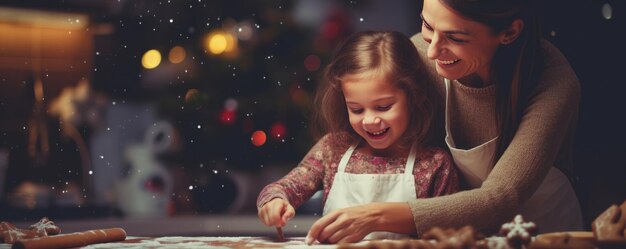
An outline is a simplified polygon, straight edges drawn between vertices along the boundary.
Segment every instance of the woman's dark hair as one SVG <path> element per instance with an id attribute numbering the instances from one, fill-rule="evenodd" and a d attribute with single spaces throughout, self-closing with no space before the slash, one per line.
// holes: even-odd
<path id="1" fill-rule="evenodd" d="M 523 110 L 527 103 L 530 93 L 536 84 L 541 66 L 540 45 L 541 35 L 537 12 L 537 2 L 533 0 L 438 0 L 459 14 L 469 19 L 485 24 L 495 33 L 503 32 L 516 20 L 521 19 L 524 24 L 521 33 L 513 43 L 499 46 L 492 63 L 491 77 L 496 86 L 496 116 L 499 138 L 496 153 L 493 158 L 493 162 L 500 158 L 512 140 L 521 121 Z"/>

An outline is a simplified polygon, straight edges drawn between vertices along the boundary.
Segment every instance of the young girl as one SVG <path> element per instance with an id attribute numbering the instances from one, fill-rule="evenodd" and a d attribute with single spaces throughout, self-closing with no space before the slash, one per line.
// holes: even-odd
<path id="1" fill-rule="evenodd" d="M 433 110 L 430 85 L 423 80 L 424 70 L 414 45 L 407 37 L 397 32 L 362 32 L 354 35 L 346 41 L 326 68 L 322 85 L 317 93 L 316 102 L 319 106 L 317 120 L 325 135 L 313 147 L 297 167 L 281 179 L 266 186 L 259 195 L 257 203 L 259 217 L 267 226 L 285 227 L 287 221 L 295 215 L 295 210 L 317 191 L 323 188 L 324 215 L 338 209 L 347 208 L 367 203 L 400 202 L 449 194 L 458 191 L 457 176 L 450 157 L 445 150 L 432 146 L 429 139 Z M 384 233 L 372 233 L 367 238 L 395 238 L 398 234 Z M 398 228 L 390 227 L 383 230 L 394 233 Z M 363 238 L 368 233 L 348 235 Z M 333 237 L 324 242 L 336 243 Z M 368 226 L 362 223 L 353 226 Z"/>

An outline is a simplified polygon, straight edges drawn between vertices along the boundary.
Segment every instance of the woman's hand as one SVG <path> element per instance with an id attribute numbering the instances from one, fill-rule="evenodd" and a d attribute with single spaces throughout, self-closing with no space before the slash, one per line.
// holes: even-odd
<path id="1" fill-rule="evenodd" d="M 382 213 L 377 207 L 379 207 L 374 203 L 351 207 L 335 210 L 316 221 L 312 226 L 307 235 L 305 242 L 310 245 L 316 240 L 322 243 L 356 242 L 361 240 L 370 233 L 377 230 Z"/>
<path id="2" fill-rule="evenodd" d="M 265 225 L 270 226 L 282 227 L 286 225 L 287 221 L 294 217 L 295 213 L 295 210 L 291 204 L 287 201 L 281 198 L 275 198 L 263 205 L 258 212 L 258 216 Z"/>
<path id="3" fill-rule="evenodd" d="M 412 214 L 408 203 L 404 202 L 390 202 L 386 203 L 372 203 L 336 210 L 331 212 L 318 220 L 313 224 L 306 237 L 305 242 L 310 245 L 316 240 L 322 243 L 356 242 L 361 240 L 371 232 L 380 231 L 384 231 L 403 234 L 416 235 L 416 229 Z"/>

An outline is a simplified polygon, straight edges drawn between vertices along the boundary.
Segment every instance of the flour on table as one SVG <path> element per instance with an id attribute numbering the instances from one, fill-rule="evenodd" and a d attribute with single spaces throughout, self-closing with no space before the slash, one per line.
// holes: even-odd
<path id="1" fill-rule="evenodd" d="M 188 249 L 203 248 L 229 249 L 240 248 L 262 248 L 293 249 L 297 248 L 318 249 L 336 249 L 337 245 L 332 245 L 314 244 L 308 247 L 304 242 L 304 237 L 289 238 L 284 242 L 275 242 L 266 237 L 182 237 L 175 236 L 171 237 L 147 238 L 136 238 L 128 240 L 123 243 L 112 243 L 94 244 L 82 248 L 87 249 L 100 249 L 119 248 L 128 249 L 151 248 L 157 249 L 166 248 L 190 248 Z"/>

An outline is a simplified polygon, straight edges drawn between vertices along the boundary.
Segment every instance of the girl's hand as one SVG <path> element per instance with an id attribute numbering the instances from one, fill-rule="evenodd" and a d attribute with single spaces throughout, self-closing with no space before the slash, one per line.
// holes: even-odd
<path id="1" fill-rule="evenodd" d="M 287 201 L 281 198 L 275 198 L 263 205 L 259 211 L 258 210 L 258 215 L 260 219 L 265 225 L 270 226 L 282 227 L 286 225 L 287 221 L 291 219 L 295 214 L 295 210 L 291 204 Z"/>
<path id="2" fill-rule="evenodd" d="M 366 204 L 357 206 L 335 210 L 316 221 L 312 226 L 307 235 L 305 242 L 310 245 L 316 240 L 322 243 L 356 242 L 361 240 L 370 233 L 377 230 L 378 224 L 382 213 L 378 211 L 372 204 Z"/>

